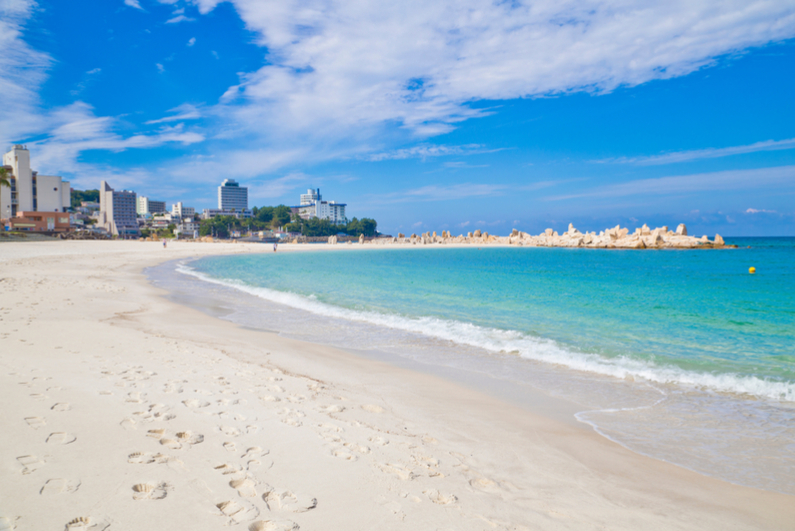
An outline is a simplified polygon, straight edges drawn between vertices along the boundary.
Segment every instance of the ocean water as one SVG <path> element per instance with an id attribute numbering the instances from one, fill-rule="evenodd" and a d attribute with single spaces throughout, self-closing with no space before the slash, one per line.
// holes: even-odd
<path id="1" fill-rule="evenodd" d="M 362 350 L 378 350 L 428 364 L 446 365 L 526 385 L 577 405 L 577 419 L 632 450 L 737 483 L 795 494 L 795 238 L 749 238 L 728 240 L 741 248 L 704 251 L 635 251 L 517 248 L 438 248 L 372 249 L 213 257 L 176 265 L 183 282 L 201 284 L 227 299 L 228 319 L 293 337 Z"/>

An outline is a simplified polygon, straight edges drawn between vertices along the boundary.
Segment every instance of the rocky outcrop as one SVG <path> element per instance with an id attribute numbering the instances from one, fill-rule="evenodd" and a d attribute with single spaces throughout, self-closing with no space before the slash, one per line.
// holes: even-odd
<path id="1" fill-rule="evenodd" d="M 573 247 L 611 249 L 701 249 L 726 247 L 724 240 L 717 234 L 712 242 L 705 236 L 698 238 L 687 235 L 687 227 L 681 223 L 674 232 L 665 226 L 652 229 L 646 224 L 637 228 L 631 233 L 629 228 L 617 226 L 598 232 L 581 232 L 570 223 L 568 229 L 560 235 L 550 227 L 536 236 L 514 229 L 509 236 L 498 237 L 479 230 L 455 237 L 448 231 L 442 231 L 440 235 L 435 232 L 427 232 L 420 235 L 412 234 L 408 239 L 401 234 L 396 238 L 377 238 L 367 241 L 368 244 L 412 244 L 416 245 L 447 244 L 472 244 L 476 245 L 495 244 L 537 247 Z"/>
<path id="2" fill-rule="evenodd" d="M 338 243 L 338 239 L 336 235 L 333 235 L 328 238 L 328 244 L 332 245 L 336 245 Z"/>

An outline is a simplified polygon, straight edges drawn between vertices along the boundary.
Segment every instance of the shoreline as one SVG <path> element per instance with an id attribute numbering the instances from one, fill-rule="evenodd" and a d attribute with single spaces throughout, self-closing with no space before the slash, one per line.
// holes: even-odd
<path id="1" fill-rule="evenodd" d="M 259 522 L 292 521 L 304 528 L 365 526 L 395 529 L 450 525 L 463 529 L 545 527 L 633 529 L 662 525 L 675 529 L 731 529 L 784 528 L 795 520 L 793 496 L 737 486 L 633 453 L 593 432 L 564 425 L 452 382 L 332 348 L 245 329 L 168 300 L 165 292 L 147 283 L 143 268 L 175 257 L 269 250 L 243 244 L 205 246 L 179 243 L 164 251 L 157 245 L 127 242 L 10 243 L 3 247 L 3 341 L 14 346 L 1 354 L 3 399 L 19 412 L 3 415 L 4 432 L 14 434 L 0 443 L 4 474 L 0 498 L 13 502 L 2 516 L 19 529 L 58 528 L 80 515 L 112 528 L 139 528 L 146 525 L 217 529 L 232 520 L 244 529 Z M 276 499 L 283 488 L 316 500 L 316 506 L 296 513 Z M 36 509 L 52 479 L 64 480 L 46 515 Z M 165 463 L 132 464 L 130 454 L 164 454 Z M 150 485 L 146 499 L 136 496 L 133 485 Z M 239 456 L 258 446 L 269 454 Z M 203 434 L 201 443 L 187 435 L 181 443 L 178 434 Z M 236 471 L 226 475 L 216 469 L 227 464 Z M 223 446 L 231 441 L 237 449 L 233 454 Z M 160 440 L 147 434 L 163 428 Z"/>

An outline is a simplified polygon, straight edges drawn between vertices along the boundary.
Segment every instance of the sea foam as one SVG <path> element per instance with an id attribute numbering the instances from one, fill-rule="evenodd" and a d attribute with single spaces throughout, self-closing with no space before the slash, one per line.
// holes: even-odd
<path id="1" fill-rule="evenodd" d="M 718 392 L 745 395 L 771 400 L 787 402 L 795 402 L 795 381 L 777 381 L 732 373 L 709 373 L 687 370 L 671 365 L 657 364 L 651 361 L 634 359 L 624 356 L 609 358 L 568 348 L 552 340 L 527 335 L 517 331 L 483 327 L 470 323 L 433 317 L 416 317 L 344 308 L 319 301 L 314 297 L 249 285 L 235 279 L 218 279 L 200 272 L 183 263 L 177 266 L 177 272 L 195 277 L 203 281 L 232 288 L 269 301 L 323 316 L 372 324 L 478 348 L 494 353 L 512 354 L 527 359 L 611 377 L 640 379 L 663 384 L 673 384 Z"/>

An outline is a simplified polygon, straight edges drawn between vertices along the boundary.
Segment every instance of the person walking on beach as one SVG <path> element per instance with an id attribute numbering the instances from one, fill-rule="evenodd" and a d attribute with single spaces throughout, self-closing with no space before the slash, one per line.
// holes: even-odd
<path id="1" fill-rule="evenodd" d="M 166 248 L 167 246 L 167 242 L 165 239 L 163 242 L 163 247 Z"/>
<path id="2" fill-rule="evenodd" d="M 276 252 L 277 252 L 277 242 L 274 242 L 273 247 L 273 251 Z"/>

